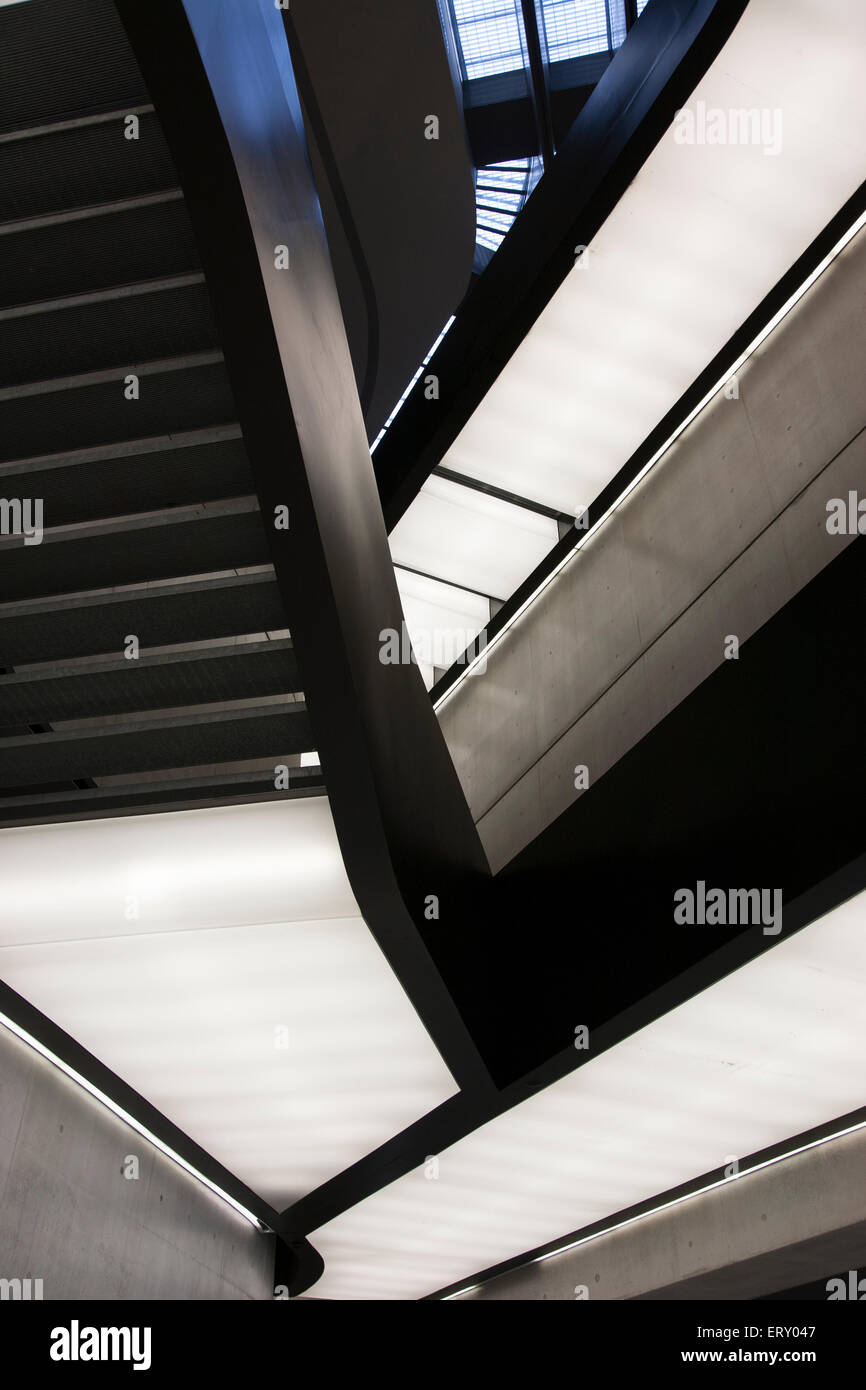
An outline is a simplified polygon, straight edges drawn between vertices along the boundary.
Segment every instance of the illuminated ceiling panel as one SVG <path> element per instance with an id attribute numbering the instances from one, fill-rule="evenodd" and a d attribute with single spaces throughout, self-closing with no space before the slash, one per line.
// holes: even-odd
<path id="1" fill-rule="evenodd" d="M 866 163 L 866 91 L 854 78 L 855 53 L 866 44 L 866 8 L 840 0 L 806 0 L 795 7 L 782 0 L 750 5 L 726 46 L 687 104 L 695 119 L 693 144 L 677 142 L 687 132 L 683 119 L 671 127 L 442 460 L 447 468 L 566 511 L 588 505 L 857 187 Z M 757 110 L 755 143 L 703 144 L 709 129 L 700 112 Z"/>
<path id="2" fill-rule="evenodd" d="M 0 862 L 5 908 L 0 926 L 0 977 L 80 1042 L 260 1195 L 280 1209 L 355 1161 L 456 1092 L 453 1080 L 359 914 L 345 874 L 326 798 L 304 799 L 0 831 Z"/>
<path id="3" fill-rule="evenodd" d="M 476 594 L 398 568 L 396 574 L 406 625 L 418 663 L 428 689 L 434 684 L 436 670 L 444 670 L 457 660 L 482 629 L 486 627 L 491 615 L 489 600 Z"/>
<path id="4" fill-rule="evenodd" d="M 678 399 L 858 187 L 866 162 L 866 90 L 857 73 L 858 54 L 866 47 L 866 7 L 846 0 L 765 0 L 748 6 L 727 44 L 685 105 L 693 124 L 677 118 L 440 462 L 450 471 L 572 516 L 593 502 Z M 424 563 L 428 572 L 444 577 L 454 549 L 447 531 L 441 535 L 441 561 L 431 552 Z M 408 533 L 428 505 L 422 491 L 400 525 Z M 459 542 L 471 552 L 473 539 L 468 529 Z M 509 551 L 509 534 L 503 529 L 499 548 Z"/>
<path id="5" fill-rule="evenodd" d="M 540 561 L 558 538 L 557 523 L 549 518 L 437 476 L 429 478 L 413 504 L 390 535 L 394 563 L 499 600 L 506 598 Z"/>
<path id="6" fill-rule="evenodd" d="M 439 1154 L 437 1177 L 428 1163 L 319 1229 L 310 1237 L 325 1259 L 325 1274 L 314 1290 L 316 1298 L 415 1299 L 644 1201 L 725 1164 L 733 1154 L 743 1157 L 850 1112 L 863 1104 L 862 1058 L 866 1052 L 866 894 L 860 895 L 532 1098 Z"/>

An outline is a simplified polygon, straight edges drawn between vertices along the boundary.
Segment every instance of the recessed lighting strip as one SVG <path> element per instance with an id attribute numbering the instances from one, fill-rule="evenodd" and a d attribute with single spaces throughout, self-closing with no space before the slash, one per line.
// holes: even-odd
<path id="1" fill-rule="evenodd" d="M 630 481 L 619 495 L 586 531 L 582 532 L 571 549 L 558 562 L 494 634 L 457 673 L 453 682 L 435 701 L 434 709 L 438 710 L 477 666 L 505 636 L 514 624 L 538 598 L 588 541 L 622 504 L 692 422 L 731 380 L 851 241 L 866 223 L 866 212 L 862 212 L 825 256 L 776 312 L 725 373 L 687 414 L 663 443 Z"/>
<path id="2" fill-rule="evenodd" d="M 442 330 L 405 389 L 370 448 L 371 455 L 373 454 L 411 393 L 422 374 L 424 369 L 429 363 L 446 335 L 455 321 L 455 316 L 451 315 Z"/>
<path id="3" fill-rule="evenodd" d="M 199 1171 L 128 1112 L 118 1105 L 108 1096 L 5 1014 L 0 1013 L 0 1022 L 13 1034 L 47 1060 L 178 1166 L 209 1190 L 260 1231 L 270 1231 L 269 1227 L 251 1211 Z"/>
<path id="4" fill-rule="evenodd" d="M 644 1211 L 605 1226 L 599 1230 L 565 1243 L 543 1254 L 528 1259 L 503 1273 L 541 1263 L 580 1247 L 722 1187 L 788 1160 L 796 1156 L 866 1128 L 866 1119 L 802 1144 L 734 1173 L 714 1180 L 696 1189 L 659 1203 Z M 481 1288 L 501 1275 L 493 1271 L 487 1278 L 480 1280 L 474 1275 L 474 1282 L 444 1295 L 439 1301 L 449 1301 Z"/>

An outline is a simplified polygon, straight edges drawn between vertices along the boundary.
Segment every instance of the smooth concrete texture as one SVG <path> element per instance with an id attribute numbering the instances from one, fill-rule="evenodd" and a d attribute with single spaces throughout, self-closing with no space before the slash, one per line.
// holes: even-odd
<path id="1" fill-rule="evenodd" d="M 687 1200 L 564 1253 L 500 1276 L 464 1298 L 478 1300 L 750 1299 L 866 1265 L 866 1228 L 862 1197 L 862 1176 L 866 1159 L 866 1131 L 861 1129 Z"/>
<path id="2" fill-rule="evenodd" d="M 208 1300 L 269 1299 L 273 1297 L 274 1237 L 261 1232 L 158 1151 L 29 1046 L 0 1025 L 0 1278 L 42 1279 L 44 1300 Z M 126 1179 L 121 1172 L 130 1155 L 138 1158 L 139 1178 Z"/>
<path id="3" fill-rule="evenodd" d="M 568 807 L 576 795 L 574 767 L 586 764 L 593 783 L 721 663 L 728 634 L 743 642 L 839 553 L 852 537 L 828 535 L 826 503 L 853 488 L 866 492 L 864 363 L 866 359 L 866 229 L 855 238 L 740 371 L 735 399 L 718 394 L 616 512 L 488 655 L 486 672 L 460 686 L 439 710 L 440 721 L 491 864 L 495 872 Z"/>

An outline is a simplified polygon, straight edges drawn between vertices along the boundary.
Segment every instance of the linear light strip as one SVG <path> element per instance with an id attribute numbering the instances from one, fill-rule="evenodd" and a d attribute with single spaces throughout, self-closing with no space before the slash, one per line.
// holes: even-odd
<path id="1" fill-rule="evenodd" d="M 180 1155 L 99 1089 L 6 1015 L 0 1012 L 0 1022 L 13 1034 L 54 1065 L 68 1077 L 166 1156 L 253 1225 L 257 1230 L 270 1232 L 270 1228 L 242 1204 L 196 1169 Z"/>
<path id="2" fill-rule="evenodd" d="M 434 709 L 438 710 L 478 665 L 502 639 L 515 623 L 607 520 L 620 506 L 684 431 L 736 374 L 866 223 L 865 211 L 855 221 L 836 244 L 775 314 L 724 375 L 707 392 L 594 524 L 578 538 L 574 546 L 539 584 L 502 627 L 459 673 L 454 682 L 435 702 Z"/>
<path id="3" fill-rule="evenodd" d="M 405 403 L 422 373 L 455 321 L 455 316 L 451 315 L 434 343 L 396 404 L 370 448 L 371 455 L 376 449 Z"/>
<path id="4" fill-rule="evenodd" d="M 865 1120 L 804 1144 L 799 1145 L 778 1155 L 755 1164 L 748 1168 L 715 1180 L 697 1189 L 661 1203 L 645 1211 L 611 1224 L 596 1232 L 567 1243 L 517 1266 L 521 1268 L 544 1262 L 625 1228 L 738 1180 L 766 1169 L 808 1151 L 866 1128 Z M 481 1288 L 499 1276 L 494 1273 L 486 1280 L 469 1285 L 444 1296 L 440 1301 L 449 1301 Z"/>

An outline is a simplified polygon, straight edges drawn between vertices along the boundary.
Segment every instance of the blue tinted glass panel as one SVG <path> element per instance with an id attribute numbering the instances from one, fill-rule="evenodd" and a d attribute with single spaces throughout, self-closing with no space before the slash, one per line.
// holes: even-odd
<path id="1" fill-rule="evenodd" d="M 452 0 L 452 12 L 459 45 L 464 78 L 471 79 L 522 69 L 524 65 L 522 26 L 519 0 Z"/>
<path id="2" fill-rule="evenodd" d="M 476 186 L 476 206 L 477 212 L 476 243 L 494 251 L 498 248 L 540 176 L 541 162 L 538 156 L 480 168 L 477 173 Z"/>
<path id="3" fill-rule="evenodd" d="M 622 42 L 625 36 L 624 7 L 621 0 L 610 0 L 612 32 L 608 32 L 608 6 L 605 0 L 542 0 L 542 13 L 549 60 L 555 62 L 604 51 Z"/>

